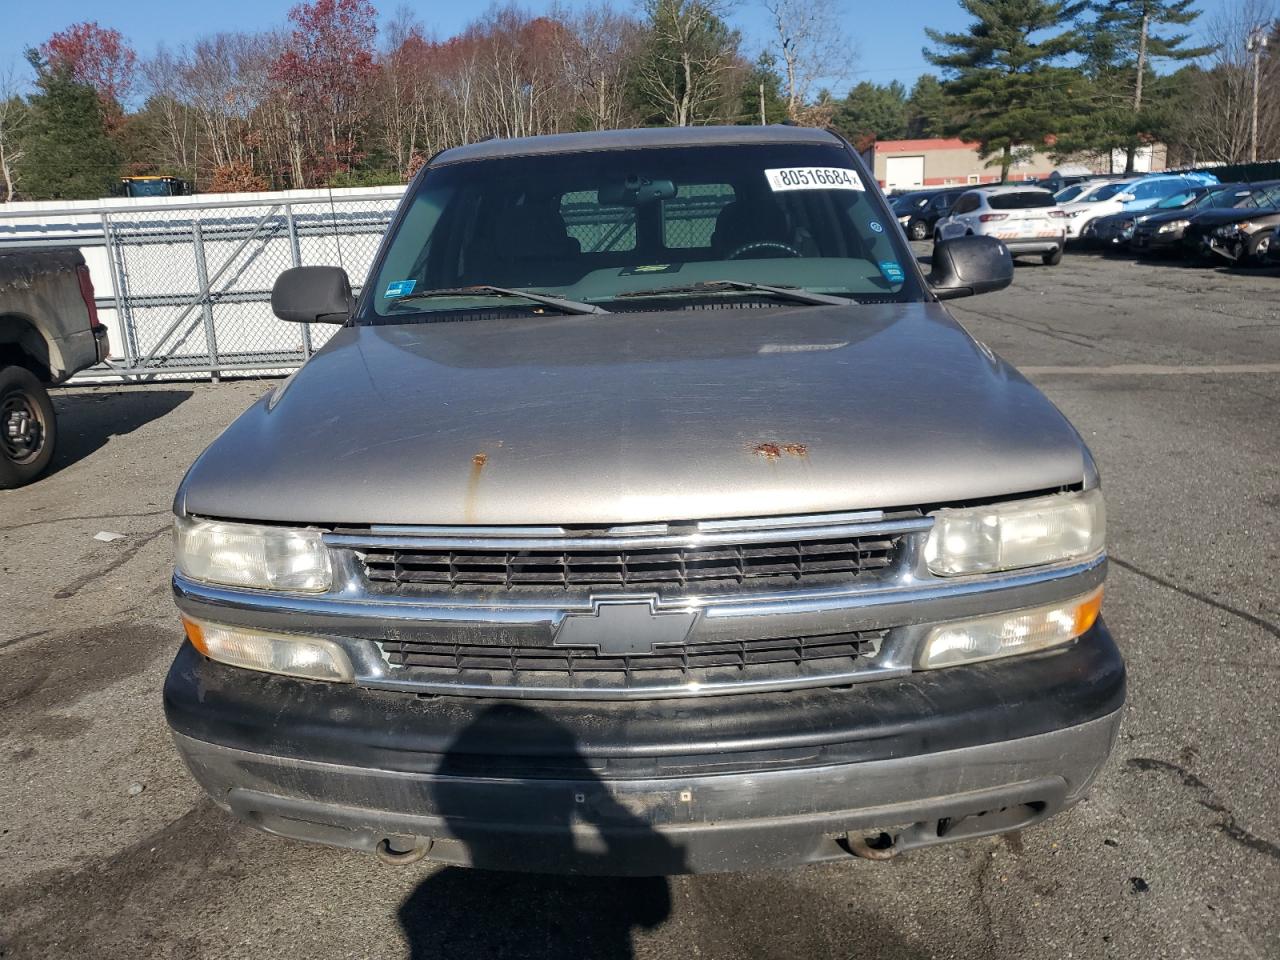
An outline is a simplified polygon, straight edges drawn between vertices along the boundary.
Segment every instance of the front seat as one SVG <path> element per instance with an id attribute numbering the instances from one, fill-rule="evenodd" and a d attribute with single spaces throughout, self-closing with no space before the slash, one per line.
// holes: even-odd
<path id="1" fill-rule="evenodd" d="M 500 285 L 519 286 L 565 283 L 576 280 L 581 266 L 576 262 L 581 252 L 580 242 L 569 234 L 557 200 L 553 199 L 526 202 L 509 210 L 497 230 L 494 242 L 494 273 Z"/>

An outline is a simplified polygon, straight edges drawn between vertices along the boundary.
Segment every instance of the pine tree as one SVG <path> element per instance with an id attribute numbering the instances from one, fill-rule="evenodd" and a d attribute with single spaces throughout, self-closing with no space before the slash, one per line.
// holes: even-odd
<path id="1" fill-rule="evenodd" d="M 1169 96 L 1155 82 L 1154 63 L 1160 60 L 1182 62 L 1197 59 L 1214 51 L 1212 46 L 1189 48 L 1187 33 L 1165 33 L 1162 28 L 1188 26 L 1200 16 L 1190 0 L 1093 0 L 1089 7 L 1094 16 L 1086 28 L 1087 43 L 1086 70 L 1093 83 L 1095 114 L 1091 119 L 1089 137 L 1098 146 L 1126 151 L 1125 173 L 1132 172 L 1137 147 L 1160 136 L 1171 124 Z M 1123 99 L 1117 96 L 1115 91 L 1123 91 Z"/>
<path id="2" fill-rule="evenodd" d="M 903 139 L 907 133 L 908 108 L 906 88 L 896 80 L 884 86 L 865 80 L 855 85 L 836 109 L 833 125 L 860 149 L 864 149 L 871 141 Z"/>
<path id="3" fill-rule="evenodd" d="M 912 139 L 937 137 L 943 132 L 948 111 L 948 100 L 940 82 L 934 74 L 926 73 L 918 78 L 909 95 L 907 105 L 907 137 Z"/>
<path id="4" fill-rule="evenodd" d="M 782 80 L 773 57 L 766 52 L 761 52 L 743 86 L 742 97 L 743 110 L 737 122 L 741 125 L 774 124 L 781 123 L 788 118 L 787 102 L 782 93 Z"/>
<path id="5" fill-rule="evenodd" d="M 76 82 L 65 67 L 48 67 L 32 53 L 29 58 L 38 71 L 37 92 L 31 96 L 23 141 L 23 155 L 18 167 L 18 176 L 24 195 L 32 199 L 94 199 L 110 195 L 118 177 L 121 160 L 119 150 L 107 133 L 101 101 L 96 91 L 89 85 Z"/>
<path id="6" fill-rule="evenodd" d="M 1056 135 L 1073 109 L 1072 86 L 1078 83 L 1079 72 L 1060 66 L 1065 57 L 1077 50 L 1082 40 L 1073 23 L 1087 7 L 1087 0 L 960 0 L 960 6 L 975 19 L 965 33 L 945 33 L 926 28 L 926 33 L 936 48 L 923 51 L 928 60 L 945 71 L 944 89 L 954 105 L 954 114 L 944 123 L 944 132 L 978 143 L 982 157 L 998 155 L 1002 181 L 1007 177 L 1017 151 L 1039 148 L 1048 137 Z"/>

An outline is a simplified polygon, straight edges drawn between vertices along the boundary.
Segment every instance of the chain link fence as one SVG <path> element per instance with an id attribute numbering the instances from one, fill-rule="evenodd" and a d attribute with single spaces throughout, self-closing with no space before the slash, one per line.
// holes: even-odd
<path id="1" fill-rule="evenodd" d="M 289 267 L 312 264 L 342 264 L 357 284 L 366 275 L 399 198 L 385 195 L 365 198 L 323 199 L 249 205 L 170 207 L 103 214 L 104 232 L 123 343 L 118 345 L 124 359 L 112 365 L 120 374 L 146 376 L 206 373 L 216 376 L 229 371 L 286 372 L 303 363 L 335 330 L 333 326 L 285 323 L 273 316 L 269 296 L 276 277 Z"/>

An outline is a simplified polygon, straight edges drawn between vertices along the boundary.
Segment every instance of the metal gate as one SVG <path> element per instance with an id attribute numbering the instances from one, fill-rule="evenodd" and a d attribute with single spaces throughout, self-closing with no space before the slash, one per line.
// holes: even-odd
<path id="1" fill-rule="evenodd" d="M 95 367 L 81 378 L 121 377 L 135 380 L 241 372 L 286 373 L 300 365 L 336 330 L 333 326 L 285 323 L 272 315 L 269 293 L 277 276 L 290 266 L 327 264 L 344 266 L 357 288 L 369 270 L 378 245 L 404 190 L 312 192 L 315 196 L 280 195 L 280 199 L 210 200 L 184 198 L 184 202 L 127 206 L 120 202 L 13 213 L 0 208 L 0 245 L 81 247 L 94 275 L 99 307 L 110 329 L 114 355 L 107 368 Z"/>
<path id="2" fill-rule="evenodd" d="M 381 197 L 368 199 L 343 198 L 341 204 L 319 201 L 192 209 L 170 208 L 104 215 L 104 231 L 123 341 L 120 346 L 124 356 L 117 368 L 122 374 L 207 373 L 215 377 L 226 371 L 284 372 L 297 367 L 334 332 L 333 326 L 285 323 L 273 316 L 269 293 L 276 277 L 286 268 L 307 264 L 342 264 L 357 284 L 365 277 L 398 200 Z"/>

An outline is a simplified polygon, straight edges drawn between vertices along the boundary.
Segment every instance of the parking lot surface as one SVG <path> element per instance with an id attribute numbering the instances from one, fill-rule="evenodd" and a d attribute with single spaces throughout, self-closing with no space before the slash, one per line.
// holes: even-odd
<path id="1" fill-rule="evenodd" d="M 160 703 L 160 684 L 180 638 L 168 591 L 170 498 L 184 470 L 206 444 L 273 381 L 71 388 L 55 395 L 64 436 L 52 475 L 0 498 L 0 958 L 386 957 L 923 958 L 1274 958 L 1280 956 L 1280 516 L 1280 277 L 1069 255 L 1061 267 L 1019 266 L 1013 288 L 952 306 L 974 335 L 1023 369 L 1080 428 L 1100 464 L 1107 493 L 1112 564 L 1104 613 L 1130 665 L 1129 705 L 1116 751 L 1086 803 L 1024 834 L 916 851 L 885 864 L 854 860 L 793 871 L 645 880 L 612 880 L 503 875 L 430 866 L 386 867 L 369 857 L 275 839 L 240 826 L 202 797 L 169 743 Z"/>

